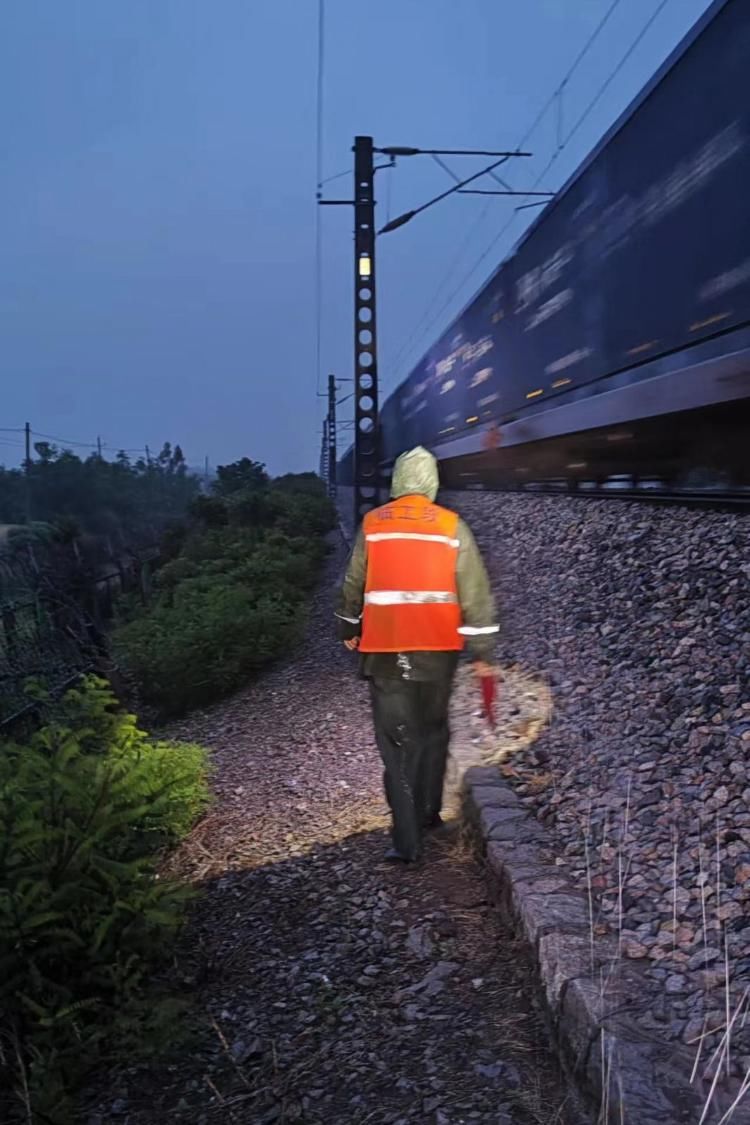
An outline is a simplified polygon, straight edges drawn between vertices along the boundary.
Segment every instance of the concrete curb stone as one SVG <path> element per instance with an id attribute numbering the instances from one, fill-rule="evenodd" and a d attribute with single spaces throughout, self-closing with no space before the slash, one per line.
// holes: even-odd
<path id="1" fill-rule="evenodd" d="M 477 785 L 475 792 L 475 799 L 478 806 L 484 808 L 515 808 L 522 810 L 519 799 L 513 791 L 505 787 L 486 785 Z"/>

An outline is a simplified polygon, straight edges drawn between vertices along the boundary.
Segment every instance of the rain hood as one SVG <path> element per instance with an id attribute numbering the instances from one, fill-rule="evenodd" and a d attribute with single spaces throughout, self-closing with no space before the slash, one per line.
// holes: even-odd
<path id="1" fill-rule="evenodd" d="M 391 485 L 391 497 L 395 499 L 408 495 L 425 495 L 430 501 L 434 501 L 438 491 L 439 483 L 438 471 L 436 458 L 425 448 L 419 446 L 397 457 L 394 467 Z"/>

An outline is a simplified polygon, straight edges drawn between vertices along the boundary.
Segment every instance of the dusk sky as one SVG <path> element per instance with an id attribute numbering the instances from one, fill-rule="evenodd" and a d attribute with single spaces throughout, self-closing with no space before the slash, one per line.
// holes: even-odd
<path id="1" fill-rule="evenodd" d="M 265 462 L 273 473 L 317 468 L 323 407 L 316 399 L 315 244 L 316 112 L 318 0 L 3 0 L 0 13 L 0 130 L 3 156 L 0 183 L 0 323 L 2 386 L 0 461 L 19 463 L 20 435 L 4 432 L 30 422 L 36 432 L 92 444 L 100 434 L 108 454 L 179 441 L 192 465 L 224 463 L 246 455 Z M 350 169 L 352 137 L 372 133 L 377 143 L 436 147 L 514 148 L 562 78 L 613 0 L 325 0 L 324 176 Z M 512 246 L 537 211 L 518 214 L 487 257 L 472 270 L 519 200 L 458 196 L 379 240 L 379 360 L 384 392 L 395 386 Z M 540 187 L 559 187 L 708 5 L 707 0 L 670 0 Z M 351 211 L 341 208 L 323 209 L 322 371 L 352 376 Z M 561 125 L 569 130 L 663 0 L 622 0 L 564 93 Z M 429 157 L 404 160 L 378 179 L 379 223 L 429 199 L 450 183 Z M 535 157 L 508 165 L 503 175 L 517 187 L 529 187 L 556 149 L 557 111 L 550 111 L 527 142 Z M 352 193 L 349 176 L 324 189 L 337 198 Z M 453 166 L 467 175 L 482 165 L 466 158 Z"/>

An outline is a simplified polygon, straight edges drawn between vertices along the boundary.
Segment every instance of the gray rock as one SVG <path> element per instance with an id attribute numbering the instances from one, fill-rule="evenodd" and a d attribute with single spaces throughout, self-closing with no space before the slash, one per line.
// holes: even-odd
<path id="1" fill-rule="evenodd" d="M 699 950 L 691 956 L 687 964 L 688 969 L 693 970 L 699 970 L 707 966 L 711 965 L 722 957 L 722 951 L 715 947 L 708 947 L 708 946 Z"/>
<path id="2" fill-rule="evenodd" d="M 434 950 L 434 944 L 430 936 L 428 927 L 424 925 L 413 925 L 408 931 L 406 943 L 408 950 L 415 956 L 421 959 L 426 959 L 431 956 Z"/>
<path id="3" fill-rule="evenodd" d="M 505 1087 L 516 1089 L 521 1086 L 521 1076 L 519 1070 L 514 1064 L 498 1060 L 488 1064 L 480 1063 L 474 1064 L 474 1071 L 478 1076 L 495 1081 L 501 1081 Z"/>
<path id="4" fill-rule="evenodd" d="M 461 494 L 457 499 L 463 513 L 475 523 L 480 544 L 490 560 L 504 613 L 503 655 L 544 672 L 553 686 L 553 721 L 538 741 L 555 782 L 534 792 L 536 748 L 514 757 L 511 784 L 527 808 L 550 828 L 559 865 L 578 891 L 592 879 L 597 919 L 632 932 L 630 949 L 645 966 L 639 996 L 663 996 L 660 1038 L 683 1038 L 684 1004 L 704 985 L 710 987 L 724 967 L 723 932 L 729 943 L 732 1007 L 750 983 L 750 939 L 739 936 L 750 901 L 750 827 L 738 818 L 750 815 L 746 745 L 750 748 L 750 554 L 750 524 L 729 515 L 704 513 L 609 503 L 593 505 L 562 497 L 517 497 Z M 501 881 L 510 877 L 518 830 L 495 820 L 496 840 L 487 845 L 489 866 Z M 619 870 L 640 874 L 644 882 L 618 895 Z M 737 1031 L 736 1055 L 750 1054 L 750 1023 Z M 660 927 L 675 921 L 678 934 L 660 933 Z M 533 864 L 525 881 L 544 877 Z M 635 933 L 642 923 L 654 923 L 654 930 Z M 698 880 L 704 874 L 703 903 Z"/>

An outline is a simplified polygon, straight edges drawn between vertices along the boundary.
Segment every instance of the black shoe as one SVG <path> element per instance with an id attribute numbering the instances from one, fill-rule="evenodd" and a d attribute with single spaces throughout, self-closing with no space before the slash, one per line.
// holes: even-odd
<path id="1" fill-rule="evenodd" d="M 451 839 L 459 832 L 459 823 L 455 820 L 446 822 L 439 814 L 434 814 L 424 826 L 423 830 L 433 838 L 444 839 Z"/>
<path id="2" fill-rule="evenodd" d="M 416 862 L 418 856 L 409 856 L 403 853 L 394 847 L 390 847 L 385 854 L 384 858 L 386 862 L 393 863 L 400 863 L 407 864 Z"/>

